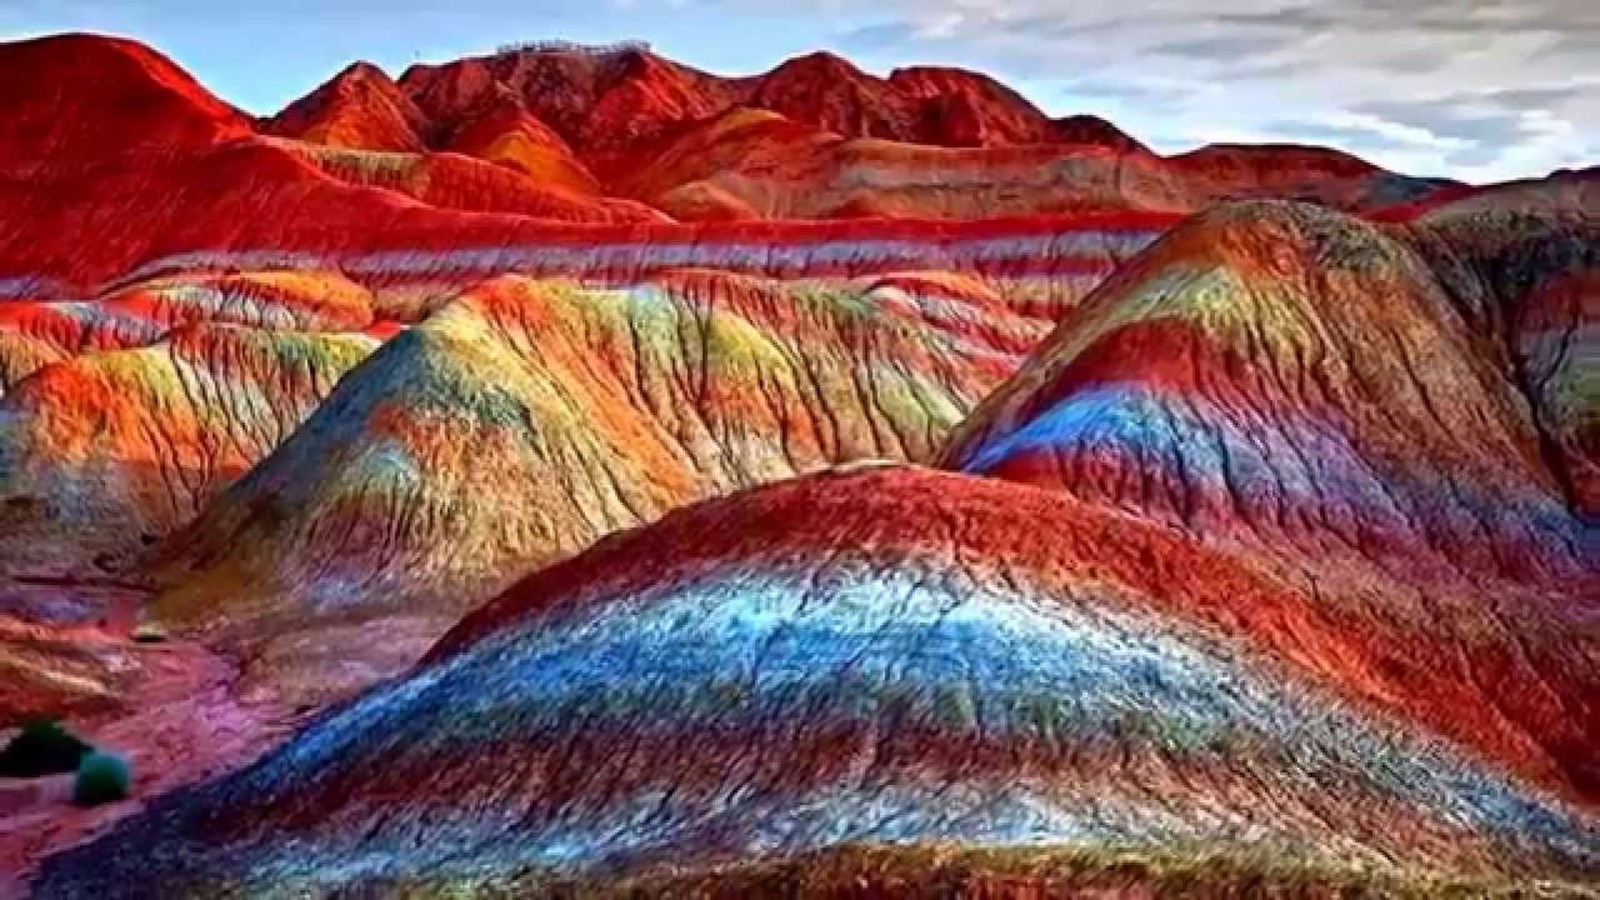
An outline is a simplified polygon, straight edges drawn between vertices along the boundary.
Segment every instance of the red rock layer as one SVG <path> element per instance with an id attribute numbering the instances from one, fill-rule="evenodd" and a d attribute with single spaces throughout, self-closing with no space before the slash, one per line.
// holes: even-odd
<path id="1" fill-rule="evenodd" d="M 488 153 L 492 163 L 447 153 L 396 155 L 253 137 L 245 120 L 146 48 L 85 37 L 26 42 L 0 49 L 3 65 L 29 72 L 34 89 L 0 95 L 14 139 L 4 142 L 1 163 L 28 176 L 0 186 L 0 213 L 29 227 L 0 237 L 0 295 L 58 299 L 95 295 L 111 283 L 197 268 L 341 267 L 371 278 L 414 277 L 426 256 L 439 257 L 426 274 L 439 277 L 488 257 L 507 260 L 498 270 L 627 280 L 651 272 L 655 247 L 722 243 L 761 247 L 737 268 L 786 278 L 811 267 L 805 253 L 779 245 L 912 236 L 925 243 L 944 242 L 945 229 L 923 221 L 884 231 L 866 222 L 836 229 L 730 221 L 766 216 L 953 218 L 1052 214 L 1012 229 L 1042 235 L 1101 227 L 1094 211 L 1130 213 L 1149 231 L 1218 196 L 1314 192 L 1329 203 L 1361 207 L 1379 195 L 1401 199 L 1433 187 L 1359 166 L 1298 162 L 1282 177 L 1266 163 L 1187 181 L 1189 169 L 1143 152 L 1082 145 L 1019 145 L 952 149 L 828 136 L 811 125 L 731 112 L 749 85 L 714 78 L 643 54 L 516 54 L 414 73 L 404 86 L 428 120 L 430 140 Z M 640 222 L 655 215 L 633 203 L 590 194 L 591 177 L 561 146 L 589 147 L 577 134 L 602 135 L 626 194 L 683 215 L 721 221 L 711 227 L 585 228 L 560 223 Z M 391 109 L 376 75 L 359 68 L 290 119 L 328 108 Z M 797 62 L 772 90 L 800 101 L 812 70 L 836 67 L 825 58 Z M 599 267 L 567 254 L 572 244 L 620 248 Z M 50 102 L 101 80 L 116 83 L 95 101 Z M 714 252 L 694 252 L 667 265 L 717 265 Z M 99 235 L 92 252 L 67 236 L 87 227 Z M 899 256 L 887 268 L 931 268 L 930 262 Z M 372 114 L 381 133 L 408 112 Z M 966 92 L 1002 98 L 991 85 Z M 979 224 L 965 234 L 975 239 L 991 230 Z M 117 165 L 98 165 L 108 152 L 118 155 Z M 128 116 L 126 110 L 146 108 L 160 114 Z"/>
<path id="2" fill-rule="evenodd" d="M 555 222 L 591 223 L 668 222 L 663 214 L 636 203 L 605 198 L 525 175 L 508 167 L 453 153 L 421 154 L 332 149 L 309 144 L 288 142 L 278 145 L 307 160 L 332 177 L 351 186 L 381 188 L 411 197 L 429 206 L 443 209 L 506 214 Z"/>
<path id="3" fill-rule="evenodd" d="M 810 142 L 831 139 L 877 139 L 902 145 L 894 154 L 923 181 L 959 194 L 962 180 L 944 174 L 938 162 L 917 164 L 915 147 L 999 148 L 1023 145 L 1062 145 L 1033 155 L 1063 164 L 1078 156 L 1109 155 L 1145 165 L 1149 151 L 1105 121 L 1084 115 L 1052 120 L 1011 89 L 977 73 L 948 68 L 912 67 L 879 79 L 828 53 L 816 53 L 788 60 L 765 74 L 741 79 L 718 78 L 632 48 L 595 51 L 533 48 L 435 66 L 413 66 L 400 84 L 445 131 L 468 129 L 481 110 L 513 104 L 533 119 L 549 125 L 592 167 L 605 185 L 632 185 L 627 196 L 658 196 L 685 189 L 686 182 L 656 182 L 641 190 L 637 165 L 687 138 L 703 146 L 706 124 L 753 107 L 788 119 L 799 145 L 788 149 L 791 169 L 800 168 Z M 1216 147 L 1173 159 L 1175 175 L 1193 176 L 1195 196 L 1270 196 L 1317 199 L 1351 209 L 1368 209 L 1410 201 L 1441 186 L 1398 177 L 1337 153 L 1301 148 Z M 843 216 L 870 214 L 972 217 L 998 212 L 986 206 L 915 209 L 865 196 L 772 215 Z M 880 160 L 837 160 L 825 166 L 830 178 L 848 181 L 858 172 L 893 167 Z M 1096 205 L 1093 198 L 1077 197 L 1068 185 L 1053 185 L 1054 199 L 1039 202 L 1039 207 L 1077 208 Z M 678 208 L 704 216 L 725 217 L 726 203 L 703 208 L 679 202 Z M 1040 185 L 1018 181 L 1007 186 L 1012 193 L 1038 193 Z M 1111 206 L 1139 205 L 1137 194 Z M 1348 182 L 1337 187 L 1318 185 L 1318 181 Z"/>
<path id="4" fill-rule="evenodd" d="M 560 136 L 526 111 L 514 96 L 497 95 L 485 109 L 473 114 L 451 132 L 442 145 L 443 150 L 486 160 L 520 172 L 544 183 L 588 194 L 599 194 L 600 184 L 576 157 Z"/>
<path id="5" fill-rule="evenodd" d="M 7 189 L 15 190 L 16 182 L 54 171 L 101 165 L 129 154 L 211 145 L 252 134 L 249 118 L 215 97 L 167 58 L 137 42 L 94 35 L 63 35 L 5 44 L 0 55 L 0 106 L 7 114 L 0 122 L 0 141 L 8 175 Z"/>
<path id="6" fill-rule="evenodd" d="M 398 86 L 381 69 L 360 61 L 351 66 L 312 93 L 295 102 L 261 126 L 265 132 L 327 146 L 358 150 L 421 152 L 424 148 L 422 134 L 429 126 L 427 119 Z"/>
<path id="7" fill-rule="evenodd" d="M 992 146 L 1101 138 L 1108 147 L 1129 148 L 1134 143 L 1113 128 L 1085 129 L 1075 120 L 1053 121 L 1014 91 L 980 74 L 952 68 L 916 67 L 894 71 L 887 79 L 876 77 L 829 53 L 814 53 L 789 60 L 762 75 L 741 79 L 719 78 L 633 48 L 605 51 L 535 48 L 434 66 L 413 66 L 399 82 L 432 118 L 455 125 L 498 86 L 508 87 L 534 117 L 548 124 L 582 153 L 615 149 L 622 144 L 669 135 L 675 127 L 714 116 L 738 105 L 767 109 L 806 125 L 846 137 L 868 137 L 941 146 Z"/>

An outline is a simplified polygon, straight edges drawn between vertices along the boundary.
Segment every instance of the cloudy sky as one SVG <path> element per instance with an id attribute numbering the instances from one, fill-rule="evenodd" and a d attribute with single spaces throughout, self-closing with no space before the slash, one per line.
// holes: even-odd
<path id="1" fill-rule="evenodd" d="M 873 72 L 917 62 L 968 65 L 1003 78 L 1051 113 L 1096 112 L 1165 152 L 1214 141 L 1296 141 L 1335 145 L 1400 171 L 1481 181 L 1543 174 L 1555 168 L 1600 164 L 1600 0 L 871 0 L 455 0 L 425 4 L 416 0 L 276 0 L 225 11 L 213 0 L 0 0 L 0 37 L 17 38 L 59 30 L 91 30 L 135 36 L 167 52 L 225 98 L 255 112 L 273 111 L 359 57 L 398 73 L 408 64 L 490 51 L 503 42 L 558 37 L 588 42 L 643 38 L 668 57 L 731 75 L 761 71 L 787 56 L 820 48 L 840 52 Z"/>

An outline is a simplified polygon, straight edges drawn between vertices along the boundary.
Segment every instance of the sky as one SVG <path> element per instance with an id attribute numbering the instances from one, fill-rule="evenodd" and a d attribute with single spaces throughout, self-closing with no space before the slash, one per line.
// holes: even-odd
<path id="1" fill-rule="evenodd" d="M 722 74 L 753 74 L 798 53 L 831 50 L 878 74 L 916 63 L 962 65 L 999 77 L 1051 114 L 1097 113 L 1164 153 L 1219 141 L 1315 143 L 1336 146 L 1397 171 L 1480 182 L 1542 175 L 1556 168 L 1600 165 L 1600 0 L 884 0 L 456 0 L 428 3 L 411 0 L 278 0 L 225 7 L 214 0 L 0 0 L 0 40 L 68 30 L 87 30 L 134 37 L 167 53 L 220 96 L 256 114 L 275 111 L 359 58 L 398 74 L 408 65 L 487 53 L 504 43 L 555 38 L 591 43 L 642 39 L 666 57 Z"/>

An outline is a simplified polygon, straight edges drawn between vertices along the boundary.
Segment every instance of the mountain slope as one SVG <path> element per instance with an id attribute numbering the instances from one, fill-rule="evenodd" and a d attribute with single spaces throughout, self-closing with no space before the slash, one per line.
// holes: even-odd
<path id="1" fill-rule="evenodd" d="M 1548 773 L 1588 798 L 1600 787 L 1594 749 L 1600 738 L 1593 702 L 1600 684 L 1592 622 L 1600 576 L 1586 526 L 1565 503 L 1560 481 L 1545 463 L 1533 410 L 1505 363 L 1505 346 L 1470 326 L 1468 314 L 1408 238 L 1314 206 L 1257 203 L 1221 208 L 1195 218 L 1134 259 L 1063 321 L 1016 376 L 992 394 L 954 436 L 943 457 L 950 468 L 1046 487 L 1174 527 L 1296 584 L 1330 619 L 1386 623 L 1336 647 L 1307 643 L 1291 631 L 1267 636 L 1322 671 L 1346 671 L 1363 692 L 1451 735 Z M 1462 699 L 1485 685 L 1497 686 L 1481 702 Z"/>
<path id="2" fill-rule="evenodd" d="M 264 678 L 286 669 L 286 680 L 332 688 L 328 659 L 359 659 L 361 650 L 302 638 L 318 629 L 386 619 L 425 646 L 465 610 L 526 572 L 576 552 L 607 533 L 645 523 L 684 503 L 844 461 L 865 458 L 928 459 L 946 432 L 1029 348 L 1044 324 L 1008 314 L 995 297 L 909 278 L 874 286 L 800 288 L 713 272 L 685 271 L 616 291 L 510 278 L 484 283 L 398 337 L 353 372 L 283 446 L 158 551 L 157 582 L 167 586 L 151 613 L 165 623 L 248 644 Z"/>
<path id="3" fill-rule="evenodd" d="M 278 145 L 343 183 L 359 187 L 375 187 L 396 192 L 439 209 L 510 214 L 554 222 L 597 223 L 661 222 L 667 218 L 656 211 L 626 201 L 603 198 L 559 184 L 541 182 L 510 167 L 452 153 L 408 153 L 349 150 L 289 142 Z"/>
<path id="4" fill-rule="evenodd" d="M 8 164 L 23 161 L 32 165 L 10 170 L 13 177 L 33 175 L 35 167 L 101 164 L 124 155 L 192 146 L 209 146 L 252 133 L 250 122 L 243 114 L 224 103 L 161 54 L 138 42 L 96 35 L 66 34 L 4 44 L 0 57 L 0 108 L 8 113 L 0 122 L 0 137 Z"/>
<path id="5" fill-rule="evenodd" d="M 377 342 L 360 335 L 297 334 L 218 325 L 188 325 L 149 347 L 87 354 L 50 365 L 20 382 L 0 402 L 0 526 L 9 537 L 0 551 L 0 571 L 86 572 L 94 559 L 109 560 L 142 548 L 189 521 L 213 496 L 283 440 L 333 388 L 341 375 L 371 351 Z"/>
<path id="6" fill-rule="evenodd" d="M 1466 307 L 1475 331 L 1497 337 L 1505 347 L 1506 365 L 1532 402 L 1543 439 L 1545 461 L 1562 482 L 1576 511 L 1592 520 L 1600 514 L 1600 352 L 1595 347 L 1600 338 L 1600 216 L 1600 168 L 1484 189 L 1466 198 L 1438 206 L 1418 219 L 1417 245 L 1455 297 Z"/>
<path id="7" fill-rule="evenodd" d="M 422 134 L 430 127 L 426 117 L 382 70 L 368 63 L 358 61 L 307 96 L 296 101 L 261 126 L 265 132 L 327 146 L 355 150 L 419 152 L 425 148 Z"/>
<path id="8" fill-rule="evenodd" d="M 489 101 L 483 110 L 475 112 L 453 130 L 441 146 L 441 150 L 462 154 L 508 167 L 545 183 L 588 194 L 599 194 L 600 187 L 596 179 L 576 157 L 560 136 L 528 112 L 517 98 L 507 90 Z"/>
<path id="9" fill-rule="evenodd" d="M 1229 617 L 1255 622 L 1310 614 L 1295 593 L 1166 529 L 1030 487 L 947 474 L 894 470 L 799 479 L 695 507 L 535 575 L 465 621 L 414 672 L 322 717 L 281 750 L 245 771 L 170 798 L 96 844 L 51 860 L 38 887 L 40 897 L 72 896 L 139 879 L 135 895 L 194 891 L 549 890 L 552 879 L 579 879 L 600 890 L 629 874 L 667 871 L 714 886 L 728 863 L 771 863 L 841 847 L 874 848 L 889 858 L 955 846 L 1009 852 L 1236 860 L 1277 890 L 1355 868 L 1380 884 L 1514 878 L 1581 880 L 1596 864 L 1591 820 L 1479 759 L 1372 711 L 1264 652 Z M 1298 861 L 1280 883 L 1262 861 L 1286 856 Z"/>

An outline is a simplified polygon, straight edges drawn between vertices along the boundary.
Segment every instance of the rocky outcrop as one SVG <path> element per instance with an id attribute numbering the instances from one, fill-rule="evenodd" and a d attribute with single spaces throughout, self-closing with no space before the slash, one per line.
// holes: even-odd
<path id="1" fill-rule="evenodd" d="M 829 52 L 818 52 L 795 57 L 762 74 L 745 78 L 722 78 L 661 58 L 640 47 L 604 48 L 594 51 L 562 47 L 533 47 L 433 66 L 412 66 L 399 82 L 426 114 L 457 129 L 495 94 L 512 97 L 533 117 L 552 126 L 579 153 L 609 168 L 615 160 L 608 151 L 655 141 L 688 124 L 716 118 L 739 106 L 767 110 L 814 129 L 848 138 L 871 138 L 942 147 L 1002 146 L 1045 143 L 1099 144 L 1122 151 L 1140 146 L 1111 126 L 1089 128 L 1088 116 L 1053 120 L 1016 92 L 983 74 L 957 68 L 924 66 L 901 68 L 882 79 Z"/>

